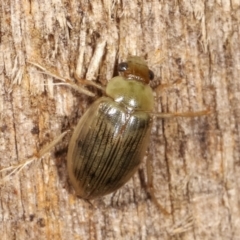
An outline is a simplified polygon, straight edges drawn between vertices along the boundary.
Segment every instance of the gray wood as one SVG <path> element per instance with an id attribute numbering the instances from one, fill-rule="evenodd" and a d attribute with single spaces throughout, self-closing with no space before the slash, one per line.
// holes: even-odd
<path id="1" fill-rule="evenodd" d="M 212 114 L 196 118 L 161 119 L 155 118 L 151 136 L 150 148 L 155 192 L 159 201 L 172 215 L 166 216 L 160 212 L 146 194 L 146 169 L 143 163 L 140 171 L 122 188 L 114 194 L 92 201 L 92 205 L 75 197 L 74 192 L 67 179 L 66 168 L 66 151 L 68 136 L 52 151 L 41 160 L 37 160 L 9 179 L 3 181 L 4 172 L 1 177 L 0 225 L 1 239 L 180 239 L 239 239 L 240 233 L 239 227 L 240 215 L 239 205 L 240 147 L 239 118 L 240 84 L 239 77 L 240 55 L 239 28 L 240 14 L 239 1 L 127 1 L 58 1 L 54 0 L 42 1 L 13 1 L 5 0 L 0 2 L 0 143 L 0 169 L 18 164 L 27 160 L 64 131 L 75 126 L 78 120 L 94 99 L 77 93 L 69 87 L 53 85 L 56 81 L 50 76 L 27 62 L 31 61 L 40 64 L 50 71 L 66 78 L 72 77 L 75 70 L 78 76 L 92 80 L 97 79 L 104 85 L 113 75 L 117 61 L 125 60 L 128 55 L 145 56 L 159 83 L 164 87 L 156 87 L 156 112 L 183 112 L 210 109 Z M 97 95 L 100 91 L 93 90 Z"/>

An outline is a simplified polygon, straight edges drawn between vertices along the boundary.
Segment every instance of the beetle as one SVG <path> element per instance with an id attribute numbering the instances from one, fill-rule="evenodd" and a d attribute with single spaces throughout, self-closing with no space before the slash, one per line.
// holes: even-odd
<path id="1" fill-rule="evenodd" d="M 67 167 L 70 180 L 78 196 L 85 199 L 91 199 L 105 195 L 118 189 L 131 178 L 138 168 L 146 152 L 149 140 L 152 122 L 152 118 L 150 114 L 153 110 L 154 102 L 153 92 L 149 84 L 150 80 L 153 80 L 154 76 L 153 72 L 149 69 L 145 61 L 141 57 L 132 56 L 127 59 L 127 62 L 123 62 L 118 65 L 119 76 L 112 78 L 108 83 L 106 87 L 106 95 L 96 100 L 84 114 L 79 121 L 74 131 L 69 144 L 67 158 Z"/>
<path id="2" fill-rule="evenodd" d="M 117 190 L 129 180 L 137 170 L 145 155 L 149 141 L 153 115 L 163 118 L 176 117 L 193 117 L 207 115 L 209 111 L 190 112 L 182 113 L 153 113 L 154 102 L 153 91 L 149 84 L 154 77 L 153 73 L 148 67 L 145 61 L 141 57 L 131 56 L 126 61 L 119 64 L 118 67 L 119 76 L 112 78 L 108 83 L 105 90 L 97 84 L 89 82 L 84 84 L 91 85 L 105 91 L 105 95 L 94 102 L 82 116 L 74 130 L 68 146 L 67 163 L 68 175 L 78 197 L 88 200 L 103 196 Z M 3 169 L 0 171 L 12 171 L 4 179 L 8 179 L 12 174 L 20 172 L 23 168 L 37 159 L 39 159 L 60 141 L 69 131 L 63 133 L 40 151 L 37 155 L 29 159 L 23 164 Z M 74 89 L 90 96 L 95 96 L 85 88 L 81 88 L 65 79 L 47 72 L 44 68 L 37 64 L 29 62 L 47 73 L 71 86 Z M 154 202 L 163 213 L 170 214 L 158 203 L 153 190 L 151 173 L 148 164 L 148 189 L 150 196 Z"/>

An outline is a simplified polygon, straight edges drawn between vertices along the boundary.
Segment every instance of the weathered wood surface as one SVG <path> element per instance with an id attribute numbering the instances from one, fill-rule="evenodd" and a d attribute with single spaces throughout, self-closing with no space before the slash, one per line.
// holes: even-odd
<path id="1" fill-rule="evenodd" d="M 159 212 L 147 195 L 144 186 L 146 182 L 145 165 L 120 191 L 92 202 L 94 207 L 74 196 L 74 192 L 67 180 L 65 161 L 68 137 L 44 158 L 35 162 L 5 182 L 1 182 L 0 221 L 1 239 L 191 239 L 240 239 L 240 210 L 239 205 L 240 175 L 240 134 L 239 130 L 240 112 L 240 40 L 240 5 L 239 1 L 135 1 L 85 1 L 77 0 L 63 1 L 59 0 L 17 1 L 4 0 L 0 2 L 1 35 L 0 42 L 0 168 L 15 165 L 28 159 L 62 132 L 74 126 L 85 110 L 94 99 L 80 94 L 67 87 L 53 85 L 55 80 L 27 62 L 31 61 L 43 65 L 46 69 L 68 78 L 76 71 L 78 76 L 92 80 L 96 79 L 103 84 L 115 74 L 114 68 L 117 62 L 125 59 L 129 55 L 145 56 L 158 81 L 168 87 L 162 90 L 156 89 L 156 112 L 181 112 L 211 109 L 211 115 L 189 119 L 155 119 L 152 131 L 151 148 L 154 180 L 157 198 L 172 215 L 168 217 Z"/>

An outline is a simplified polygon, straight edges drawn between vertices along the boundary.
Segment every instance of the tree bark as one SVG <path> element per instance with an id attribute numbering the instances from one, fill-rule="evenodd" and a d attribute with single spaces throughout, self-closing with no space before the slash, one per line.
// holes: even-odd
<path id="1" fill-rule="evenodd" d="M 146 167 L 143 163 L 138 173 L 117 192 L 95 200 L 91 204 L 74 196 L 74 191 L 68 181 L 66 170 L 66 156 L 69 134 L 51 151 L 40 160 L 35 161 L 16 174 L 5 180 L 6 172 L 1 173 L 0 227 L 1 239 L 177 239 L 239 239 L 240 233 L 239 223 L 240 219 L 239 194 L 240 190 L 240 125 L 240 80 L 240 44 L 239 37 L 240 5 L 239 1 L 123 1 L 85 1 L 81 0 L 15 1 L 5 0 L 0 2 L 1 31 L 0 48 L 0 169 L 22 163 L 34 156 L 46 145 L 66 130 L 73 128 L 84 112 L 95 99 L 78 93 L 69 87 L 56 85 L 56 79 L 35 67 L 30 62 L 41 64 L 47 70 L 62 77 L 72 80 L 75 73 L 81 78 L 100 82 L 104 86 L 110 78 L 116 74 L 116 64 L 131 55 L 143 56 L 147 59 L 149 67 L 154 71 L 156 82 L 165 87 L 156 87 L 156 112 L 181 112 L 211 110 L 209 115 L 192 118 L 179 118 L 163 119 L 155 117 L 151 135 L 150 152 L 155 193 L 158 200 L 172 215 L 166 216 L 159 210 L 146 192 Z M 90 88 L 98 96 L 102 95 L 98 90 Z"/>

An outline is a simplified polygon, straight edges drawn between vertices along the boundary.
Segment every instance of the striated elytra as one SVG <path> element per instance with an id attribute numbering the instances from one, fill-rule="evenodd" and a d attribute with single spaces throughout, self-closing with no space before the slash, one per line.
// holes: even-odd
<path id="1" fill-rule="evenodd" d="M 93 103 L 80 119 L 74 131 L 69 144 L 67 160 L 69 178 L 78 196 L 85 199 L 92 199 L 112 192 L 118 189 L 130 179 L 136 171 L 144 156 L 148 145 L 152 121 L 150 114 L 152 112 L 154 101 L 152 89 L 149 85 L 149 81 L 152 80 L 154 76 L 152 71 L 148 69 L 146 62 L 141 58 L 135 56 L 128 58 L 127 62 L 121 63 L 118 65 L 119 76 L 112 78 L 109 82 L 106 88 L 106 96 L 103 96 Z"/>

